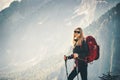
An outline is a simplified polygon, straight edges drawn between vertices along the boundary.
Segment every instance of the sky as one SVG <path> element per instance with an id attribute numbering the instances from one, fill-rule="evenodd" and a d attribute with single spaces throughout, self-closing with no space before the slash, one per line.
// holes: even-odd
<path id="1" fill-rule="evenodd" d="M 22 1 L 20 0 L 0 0 L 0 11 L 8 7 L 10 7 L 8 6 L 12 3 L 10 2 L 17 1 Z"/>
<path id="2" fill-rule="evenodd" d="M 9 7 L 10 3 L 14 0 L 0 0 L 0 11 L 7 7 Z"/>
<path id="3" fill-rule="evenodd" d="M 0 0 L 0 11 L 8 7 L 10 7 L 8 6 L 12 3 L 10 2 L 17 1 L 22 1 L 20 0 Z"/>

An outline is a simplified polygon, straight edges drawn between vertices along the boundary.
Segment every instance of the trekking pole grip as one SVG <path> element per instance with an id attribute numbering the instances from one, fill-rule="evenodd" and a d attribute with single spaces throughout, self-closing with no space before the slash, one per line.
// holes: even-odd
<path id="1" fill-rule="evenodd" d="M 64 57 L 65 63 L 67 60 L 67 56 L 65 54 Z"/>

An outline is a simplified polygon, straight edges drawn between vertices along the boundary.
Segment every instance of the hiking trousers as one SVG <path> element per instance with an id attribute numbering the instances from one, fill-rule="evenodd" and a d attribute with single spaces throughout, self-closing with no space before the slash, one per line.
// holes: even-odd
<path id="1" fill-rule="evenodd" d="M 80 73 L 81 77 L 82 80 L 87 80 L 87 65 L 86 66 L 79 66 L 77 70 L 75 66 L 71 73 L 70 73 L 70 75 L 68 76 L 68 80 L 73 80 L 78 75 L 79 76 L 78 74 Z M 78 71 L 77 71 L 78 70 Z M 80 77 L 79 78 L 80 78 Z"/>

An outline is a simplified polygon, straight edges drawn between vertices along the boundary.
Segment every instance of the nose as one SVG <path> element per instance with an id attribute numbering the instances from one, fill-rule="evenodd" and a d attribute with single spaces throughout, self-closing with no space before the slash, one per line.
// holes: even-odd
<path id="1" fill-rule="evenodd" d="M 75 36 L 79 36 L 81 34 L 75 33 L 74 34 Z"/>

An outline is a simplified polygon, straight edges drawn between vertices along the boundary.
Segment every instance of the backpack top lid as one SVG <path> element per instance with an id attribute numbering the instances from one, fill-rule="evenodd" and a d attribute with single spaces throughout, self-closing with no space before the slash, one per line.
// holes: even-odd
<path id="1" fill-rule="evenodd" d="M 88 44 L 91 40 L 92 44 L 97 45 L 97 43 L 94 37 L 92 36 L 88 36 L 86 37 L 86 41 Z"/>

